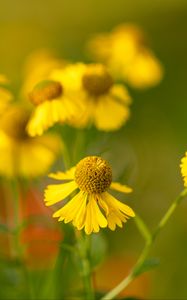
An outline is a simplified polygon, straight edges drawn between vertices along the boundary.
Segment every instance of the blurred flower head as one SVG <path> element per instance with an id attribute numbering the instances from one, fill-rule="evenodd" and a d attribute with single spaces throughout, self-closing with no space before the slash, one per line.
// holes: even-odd
<path id="1" fill-rule="evenodd" d="M 35 105 L 35 108 L 28 123 L 27 127 L 27 131 L 30 136 L 43 135 L 44 131 L 51 127 L 57 123 L 66 123 L 70 120 L 79 115 L 80 111 L 80 106 L 77 99 L 73 100 L 66 96 L 65 90 L 63 84 L 59 81 L 48 79 L 38 83 L 34 88 L 30 94 L 30 98 L 31 102 Z"/>
<path id="2" fill-rule="evenodd" d="M 23 98 L 27 97 L 30 92 L 37 83 L 48 78 L 50 72 L 54 69 L 63 67 L 66 64 L 65 61 L 56 57 L 53 52 L 48 49 L 40 49 L 33 52 L 27 57 L 24 65 L 23 74 L 23 79 L 24 77 L 23 84 L 21 90 L 21 94 Z"/>
<path id="3" fill-rule="evenodd" d="M 55 212 L 52 216 L 59 218 L 59 221 L 64 221 L 65 223 L 72 222 L 75 227 L 79 230 L 84 229 L 87 235 L 93 232 L 98 232 L 100 229 L 108 226 L 111 230 L 115 230 L 117 226 L 122 227 L 122 222 L 126 222 L 129 217 L 134 217 L 134 211 L 128 206 L 119 201 L 107 192 L 109 188 L 125 193 L 132 192 L 131 188 L 112 181 L 112 170 L 108 162 L 100 157 L 94 156 L 90 156 L 81 160 L 77 165 L 66 172 L 65 173 L 59 172 L 55 174 L 51 174 L 48 176 L 57 180 L 68 181 L 67 183 L 49 185 L 45 191 L 45 202 L 48 207 L 63 200 L 69 196 L 78 189 L 78 193 L 75 194 L 69 202 Z M 105 217 L 102 212 L 102 210 L 105 214 Z"/>
<path id="4" fill-rule="evenodd" d="M 56 158 L 60 148 L 60 142 L 58 137 L 48 134 L 42 137 L 34 138 L 30 138 L 26 132 L 25 128 L 29 118 L 29 114 L 24 108 L 17 105 L 12 105 L 2 116 L 0 120 L 0 154 L 3 158 L 0 162 L 0 174 L 9 177 L 17 176 L 20 177 L 35 177 L 46 174 L 46 173 L 52 165 Z"/>
<path id="5" fill-rule="evenodd" d="M 117 130 L 128 120 L 130 114 L 129 107 L 131 100 L 129 95 L 125 87 L 119 84 L 115 84 L 112 77 L 105 66 L 101 64 L 88 64 L 79 63 L 67 66 L 62 70 L 55 70 L 51 76 L 53 80 L 60 81 L 64 88 L 64 94 L 73 102 L 78 100 L 81 107 L 80 112 L 73 118 L 69 118 L 69 124 L 76 127 L 85 127 L 94 124 L 97 129 L 106 131 Z"/>
<path id="6" fill-rule="evenodd" d="M 99 34 L 91 39 L 88 45 L 88 49 L 97 60 L 102 62 L 106 64 L 115 78 L 121 79 L 128 83 L 136 88 L 145 88 L 153 86 L 159 83 L 163 76 L 163 69 L 159 61 L 152 52 L 146 44 L 145 39 L 144 33 L 139 27 L 132 24 L 122 24 L 117 27 L 110 33 L 103 34 Z"/>

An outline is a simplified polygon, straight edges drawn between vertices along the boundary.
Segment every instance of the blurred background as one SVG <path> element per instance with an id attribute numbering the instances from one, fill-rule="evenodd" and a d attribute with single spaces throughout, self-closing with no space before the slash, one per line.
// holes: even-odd
<path id="1" fill-rule="evenodd" d="M 164 66 L 165 73 L 162 82 L 156 87 L 144 90 L 136 90 L 129 87 L 133 100 L 131 118 L 127 124 L 121 130 L 106 137 L 109 148 L 109 152 L 105 155 L 112 165 L 116 178 L 121 176 L 121 171 L 125 169 L 124 176 L 129 185 L 133 186 L 134 192 L 127 202 L 144 218 L 150 228 L 154 228 L 172 201 L 183 188 L 179 165 L 180 161 L 187 149 L 187 98 L 186 79 L 187 61 L 186 57 L 187 49 L 187 0 L 152 0 L 133 1 L 127 0 L 101 0 L 73 0 L 9 1 L 1 1 L 0 20 L 0 73 L 6 74 L 11 80 L 13 88 L 16 93 L 21 85 L 23 75 L 21 71 L 25 58 L 34 50 L 48 48 L 54 51 L 58 57 L 73 61 L 90 61 L 85 51 L 85 44 L 90 37 L 97 33 L 110 31 L 120 23 L 129 22 L 139 25 L 145 32 L 148 38 L 149 44 Z M 184 201 L 161 234 L 155 244 L 151 255 L 160 258 L 160 266 L 145 276 L 130 291 L 128 295 L 148 299 L 187 299 L 187 287 L 186 283 L 187 265 L 186 255 L 187 251 L 187 201 Z M 122 279 L 137 258 L 143 246 L 143 242 L 132 219 L 124 229 L 119 229 L 113 233 L 108 231 L 105 233 L 108 244 L 108 262 L 101 266 L 100 274 L 97 279 L 103 289 L 102 281 L 111 281 L 107 276 Z M 115 271 L 110 275 L 111 269 Z M 4 284 L 2 278 L 0 284 Z"/>

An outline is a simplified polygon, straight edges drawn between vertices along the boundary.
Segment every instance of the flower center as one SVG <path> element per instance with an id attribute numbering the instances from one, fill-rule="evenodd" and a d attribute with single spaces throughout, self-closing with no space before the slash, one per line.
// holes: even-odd
<path id="1" fill-rule="evenodd" d="M 50 80 L 46 80 L 39 82 L 34 88 L 32 92 L 29 95 L 29 97 L 32 103 L 36 105 L 38 105 L 46 101 L 55 99 L 56 98 L 60 97 L 63 91 L 63 87 L 62 86 L 59 82 Z"/>
<path id="2" fill-rule="evenodd" d="M 112 171 L 110 166 L 107 161 L 101 158 L 101 157 L 94 156 L 90 156 L 83 159 L 77 164 L 75 172 L 75 180 L 81 190 L 86 192 L 89 193 L 101 193 L 105 192 L 110 185 L 112 181 Z"/>
<path id="3" fill-rule="evenodd" d="M 82 78 L 82 82 L 83 86 L 87 91 L 90 95 L 95 96 L 99 96 L 103 94 L 107 93 L 113 84 L 113 80 L 111 76 L 108 72 L 104 66 L 98 64 L 94 65 L 89 65 Z"/>

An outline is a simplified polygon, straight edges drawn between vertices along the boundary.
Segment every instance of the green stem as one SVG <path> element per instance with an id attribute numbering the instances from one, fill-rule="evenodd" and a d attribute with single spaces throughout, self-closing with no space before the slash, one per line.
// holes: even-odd
<path id="1" fill-rule="evenodd" d="M 78 245 L 79 253 L 81 260 L 81 274 L 83 281 L 85 294 L 84 295 L 85 298 L 83 299 L 90 300 L 94 300 L 94 294 L 92 282 L 92 275 L 90 261 L 90 236 L 84 234 L 82 237 L 83 238 L 78 239 Z"/>
<path id="2" fill-rule="evenodd" d="M 175 200 L 170 207 L 159 223 L 157 227 L 152 236 L 153 240 L 157 237 L 158 234 L 161 230 L 166 224 L 171 216 L 174 212 L 175 210 L 182 200 L 187 194 L 187 189 L 184 189 Z"/>
<path id="3" fill-rule="evenodd" d="M 20 220 L 19 209 L 19 192 L 18 183 L 16 179 L 15 179 L 11 181 L 11 185 L 12 195 L 13 202 L 14 220 L 13 237 L 13 249 L 15 254 L 14 255 L 18 258 L 20 258 L 22 256 L 21 253 L 19 241 L 19 224 Z"/>
<path id="4" fill-rule="evenodd" d="M 152 246 L 157 236 L 163 227 L 165 226 L 169 219 L 172 215 L 177 207 L 185 196 L 187 196 L 187 189 L 184 189 L 174 201 L 165 214 L 159 223 L 155 230 L 151 236 L 150 240 L 149 235 L 147 229 L 145 229 L 144 223 L 138 216 L 138 227 L 141 232 L 142 229 L 142 234 L 146 239 L 147 241 L 138 260 L 133 268 L 127 277 L 122 280 L 116 287 L 109 292 L 103 297 L 102 296 L 101 300 L 109 300 L 116 298 L 117 295 L 121 292 L 137 277 L 145 271 L 142 271 L 141 273 L 141 269 L 145 262 Z"/>

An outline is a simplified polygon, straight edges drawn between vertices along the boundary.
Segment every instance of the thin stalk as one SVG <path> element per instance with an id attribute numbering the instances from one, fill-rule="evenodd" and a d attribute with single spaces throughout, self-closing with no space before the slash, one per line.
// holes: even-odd
<path id="1" fill-rule="evenodd" d="M 79 255 L 81 259 L 80 266 L 80 273 L 83 281 L 84 287 L 84 299 L 89 300 L 93 300 L 95 299 L 94 294 L 92 280 L 92 274 L 90 260 L 90 246 L 91 242 L 90 240 L 90 236 L 84 234 L 82 237 L 82 238 L 77 239 L 79 252 Z"/>
<path id="2" fill-rule="evenodd" d="M 184 189 L 179 195 L 173 202 L 159 223 L 155 230 L 151 235 L 151 239 L 147 239 L 147 241 L 142 251 L 138 260 L 133 268 L 127 277 L 122 280 L 115 288 L 108 292 L 105 296 L 100 299 L 102 300 L 111 300 L 115 298 L 120 293 L 137 277 L 144 272 L 142 271 L 141 273 L 141 269 L 144 264 L 145 261 L 156 238 L 160 232 L 161 230 L 166 224 L 184 197 L 187 196 L 187 189 Z M 143 234 L 141 234 L 145 237 L 148 237 L 147 232 L 146 230 L 146 235 L 144 230 L 145 229 L 143 225 Z M 139 227 L 139 231 L 141 227 L 142 226 Z"/>

